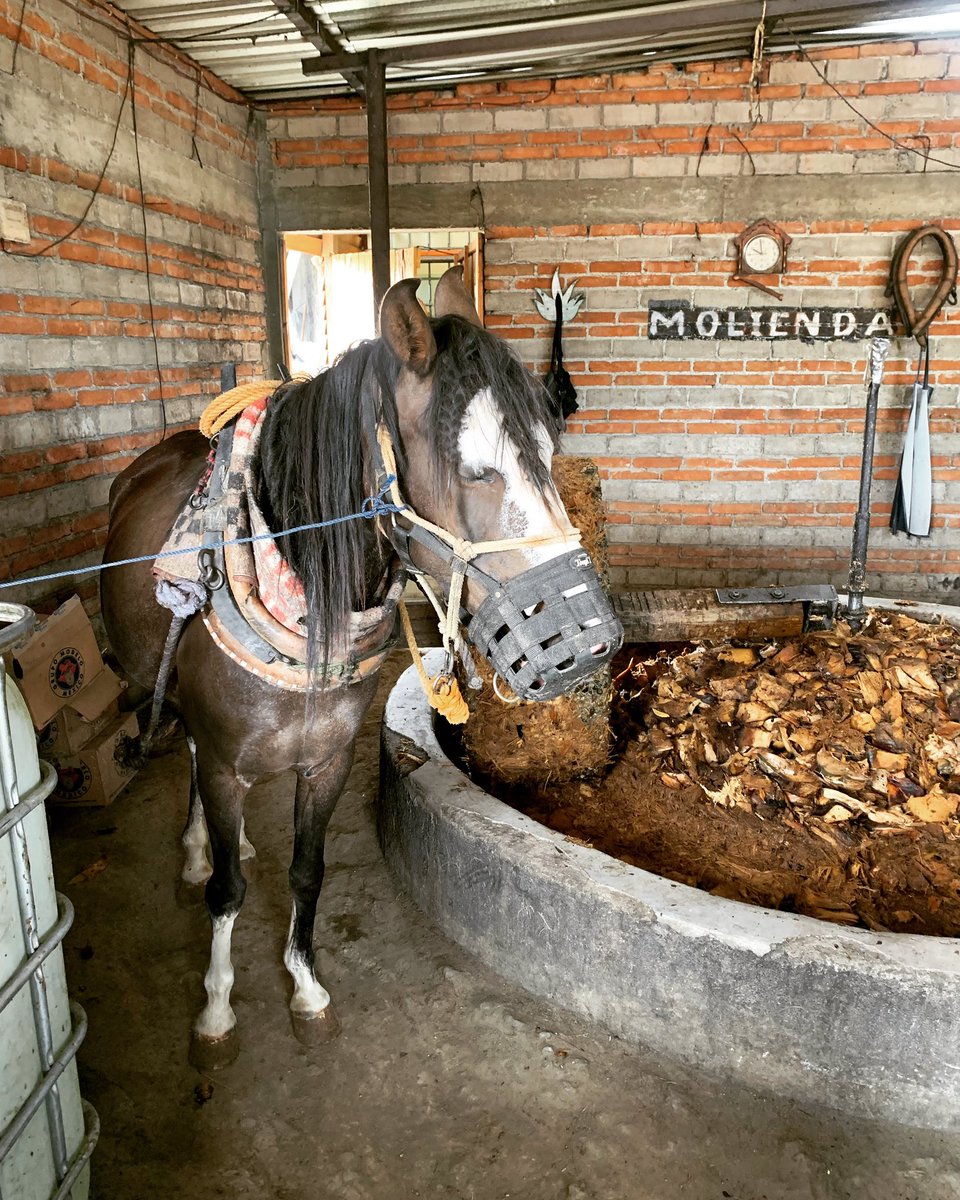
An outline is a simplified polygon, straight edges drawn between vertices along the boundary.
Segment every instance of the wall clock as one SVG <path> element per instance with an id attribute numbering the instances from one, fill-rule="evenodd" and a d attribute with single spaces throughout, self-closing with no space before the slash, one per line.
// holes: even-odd
<path id="1" fill-rule="evenodd" d="M 737 257 L 734 279 L 756 287 L 782 300 L 782 295 L 766 284 L 759 281 L 756 276 L 783 275 L 787 268 L 787 248 L 792 240 L 786 233 L 767 220 L 761 218 L 734 239 Z"/>

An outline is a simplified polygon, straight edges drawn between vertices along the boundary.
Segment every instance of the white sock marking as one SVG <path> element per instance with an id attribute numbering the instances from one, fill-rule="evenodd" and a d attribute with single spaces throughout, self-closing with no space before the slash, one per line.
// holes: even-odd
<path id="1" fill-rule="evenodd" d="M 294 991 L 290 1004 L 291 1012 L 299 1016 L 310 1018 L 318 1017 L 330 1003 L 330 995 L 317 980 L 313 970 L 292 945 L 295 914 L 295 907 L 291 916 L 287 941 L 283 958 L 284 964 L 294 981 Z"/>
<path id="2" fill-rule="evenodd" d="M 238 913 L 232 913 L 213 919 L 213 926 L 210 963 L 204 981 L 208 999 L 195 1024 L 195 1032 L 203 1038 L 218 1039 L 227 1035 L 236 1026 L 236 1018 L 230 1004 L 230 997 L 234 979 L 234 972 L 231 959 L 231 942 L 233 927 Z"/>
<path id="3" fill-rule="evenodd" d="M 254 846 L 247 838 L 244 819 L 241 817 L 240 833 L 239 840 L 239 858 L 243 861 L 256 857 L 256 851 Z"/>

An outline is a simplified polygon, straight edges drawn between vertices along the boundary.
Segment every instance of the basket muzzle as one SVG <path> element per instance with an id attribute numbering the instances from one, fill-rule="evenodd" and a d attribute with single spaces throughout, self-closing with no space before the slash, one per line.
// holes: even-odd
<path id="1" fill-rule="evenodd" d="M 623 630 L 604 592 L 590 556 L 582 550 L 565 553 L 529 568 L 491 591 L 482 602 L 466 629 L 470 640 L 519 699 L 540 701 L 553 700 L 596 672 L 612 658 L 623 642 Z"/>

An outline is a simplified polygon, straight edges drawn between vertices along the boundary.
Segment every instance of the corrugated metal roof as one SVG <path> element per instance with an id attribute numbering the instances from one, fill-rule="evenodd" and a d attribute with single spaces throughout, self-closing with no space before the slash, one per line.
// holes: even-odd
<path id="1" fill-rule="evenodd" d="M 401 90 L 472 79 L 593 73 L 639 66 L 659 58 L 717 57 L 749 54 L 762 2 L 679 0 L 670 3 L 637 5 L 605 0 L 498 0 L 481 0 L 468 4 L 445 0 L 240 0 L 115 0 L 116 6 L 241 91 L 261 100 L 341 94 L 353 90 L 341 71 L 349 59 L 305 75 L 302 60 L 334 55 L 361 56 L 376 47 L 387 60 L 387 88 Z M 790 47 L 793 32 L 809 40 L 846 42 L 880 36 L 931 36 L 923 18 L 939 13 L 941 30 L 960 32 L 960 10 L 939 0 L 877 0 L 873 3 L 839 0 L 768 0 L 768 49 Z M 311 40 L 302 30 L 313 22 L 319 33 Z M 880 28 L 861 24 L 880 21 Z"/>

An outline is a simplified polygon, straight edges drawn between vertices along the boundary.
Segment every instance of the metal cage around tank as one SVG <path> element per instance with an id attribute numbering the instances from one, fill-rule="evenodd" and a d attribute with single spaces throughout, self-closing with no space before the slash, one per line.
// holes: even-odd
<path id="1" fill-rule="evenodd" d="M 67 997 L 61 944 L 73 921 L 74 909 L 67 897 L 54 890 L 44 803 L 56 785 L 56 772 L 50 764 L 37 760 L 26 706 L 13 680 L 8 678 L 4 654 L 33 630 L 36 616 L 27 606 L 0 602 L 0 778 L 3 804 L 0 810 L 0 1073 L 5 1081 L 0 1101 L 0 1200 L 83 1200 L 87 1193 L 87 1165 L 98 1137 L 99 1121 L 95 1109 L 80 1098 L 74 1057 L 88 1027 L 84 1011 Z"/>

